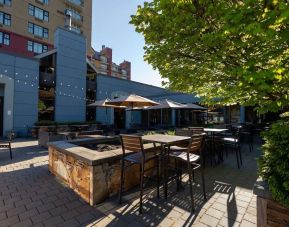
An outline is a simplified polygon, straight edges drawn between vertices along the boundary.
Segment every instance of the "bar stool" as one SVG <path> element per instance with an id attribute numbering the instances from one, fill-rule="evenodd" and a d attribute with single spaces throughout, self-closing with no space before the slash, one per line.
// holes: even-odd
<path id="1" fill-rule="evenodd" d="M 202 157 L 203 156 L 202 152 L 204 145 L 204 134 L 197 134 L 199 135 L 194 135 L 192 136 L 188 146 L 185 148 L 181 150 L 180 148 L 172 147 L 171 148 L 170 157 L 187 164 L 187 168 L 189 176 L 190 191 L 192 206 L 193 211 L 195 208 L 194 204 L 194 200 L 193 185 L 192 186 L 194 176 L 193 175 L 194 171 L 198 169 L 202 170 L 201 171 L 202 185 L 204 200 L 206 200 L 205 182 L 204 175 L 204 171 Z"/>
<path id="2" fill-rule="evenodd" d="M 121 177 L 120 182 L 119 199 L 119 203 L 122 203 L 122 198 L 123 186 L 125 174 L 125 170 L 133 165 L 139 165 L 140 169 L 140 196 L 139 213 L 142 214 L 143 191 L 144 187 L 144 182 L 145 172 L 155 167 L 157 168 L 157 196 L 159 199 L 159 156 L 157 153 L 156 145 L 154 143 L 154 150 L 149 152 L 144 149 L 142 138 L 141 136 L 131 135 L 120 135 L 123 153 L 121 163 Z M 152 160 L 156 160 L 156 166 L 150 167 L 152 168 L 145 169 L 145 164 Z M 127 154 L 128 151 L 131 154 Z"/>

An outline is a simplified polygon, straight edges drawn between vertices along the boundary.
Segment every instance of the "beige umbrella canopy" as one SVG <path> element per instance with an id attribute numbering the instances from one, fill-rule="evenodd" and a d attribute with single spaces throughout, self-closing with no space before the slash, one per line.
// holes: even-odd
<path id="1" fill-rule="evenodd" d="M 113 105 L 125 106 L 131 108 L 132 110 L 135 108 L 143 107 L 152 106 L 158 105 L 159 103 L 141 96 L 140 96 L 133 94 L 129 94 L 131 95 L 123 96 L 122 96 L 106 103 L 106 104 Z M 133 118 L 131 114 L 131 122 L 133 122 Z"/>
<path id="2" fill-rule="evenodd" d="M 154 106 L 159 104 L 159 103 L 141 96 L 140 96 L 133 94 L 129 94 L 131 95 L 123 96 L 119 97 L 108 102 L 106 102 L 106 104 L 111 105 L 124 106 L 132 108 L 139 107 L 150 106 Z"/>

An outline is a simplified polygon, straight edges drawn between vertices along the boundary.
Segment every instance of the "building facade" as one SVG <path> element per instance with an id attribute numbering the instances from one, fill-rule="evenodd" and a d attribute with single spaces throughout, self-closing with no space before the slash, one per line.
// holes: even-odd
<path id="1" fill-rule="evenodd" d="M 22 55 L 32 57 L 36 54 L 40 54 L 48 51 L 52 49 L 54 45 L 54 34 L 58 26 L 62 27 L 67 23 L 66 18 L 66 14 L 71 15 L 71 30 L 77 33 L 82 34 L 87 38 L 87 49 L 90 50 L 91 44 L 91 27 L 92 5 L 92 0 L 27 0 L 23 1 L 11 0 L 0 0 L 0 50 Z"/>
<path id="2" fill-rule="evenodd" d="M 131 62 L 124 60 L 122 63 L 118 64 L 114 63 L 112 59 L 113 59 L 113 53 L 112 49 L 103 45 L 101 50 L 99 51 L 94 51 L 91 56 L 90 59 L 91 63 L 95 66 L 95 70 L 96 69 L 98 74 L 100 74 L 114 77 L 129 80 L 131 80 Z"/>

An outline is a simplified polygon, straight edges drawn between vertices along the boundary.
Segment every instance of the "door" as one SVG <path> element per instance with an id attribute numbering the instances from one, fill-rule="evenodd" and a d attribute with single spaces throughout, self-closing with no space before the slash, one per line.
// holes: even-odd
<path id="1" fill-rule="evenodd" d="M 3 116 L 4 112 L 3 114 L 4 110 L 4 97 L 0 97 L 0 137 L 4 136 L 3 135 Z"/>
<path id="2" fill-rule="evenodd" d="M 119 108 L 114 108 L 114 123 L 116 128 L 119 129 L 124 129 L 125 127 L 125 122 L 126 114 L 125 109 Z"/>

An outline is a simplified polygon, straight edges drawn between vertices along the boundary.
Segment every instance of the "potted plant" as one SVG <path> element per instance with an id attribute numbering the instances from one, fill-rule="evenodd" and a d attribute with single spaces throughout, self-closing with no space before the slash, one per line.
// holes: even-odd
<path id="1" fill-rule="evenodd" d="M 262 133 L 262 136 L 265 142 L 262 147 L 263 155 L 258 159 L 259 174 L 260 178 L 257 182 L 254 188 L 254 193 L 257 194 L 257 220 L 258 226 L 289 226 L 289 120 L 280 120 L 279 122 L 273 123 L 268 131 Z"/>

